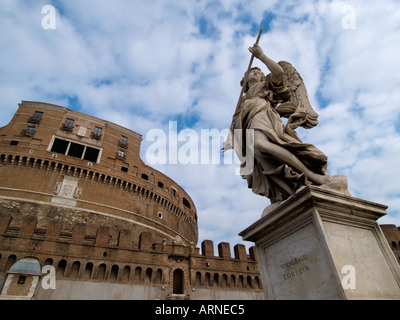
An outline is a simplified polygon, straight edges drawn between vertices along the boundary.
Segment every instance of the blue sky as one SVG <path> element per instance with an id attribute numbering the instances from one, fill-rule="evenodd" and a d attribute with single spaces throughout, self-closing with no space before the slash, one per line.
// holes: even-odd
<path id="1" fill-rule="evenodd" d="M 400 225 L 400 172 L 397 167 L 400 162 L 400 66 L 398 59 L 400 48 L 400 4 L 397 0 L 373 1 L 321 1 L 257 0 L 245 2 L 236 0 L 173 1 L 169 0 L 135 1 L 122 0 L 114 1 L 92 0 L 47 1 L 2 0 L 0 6 L 0 92 L 2 92 L 0 126 L 7 124 L 21 100 L 41 101 L 60 105 L 120 124 L 143 135 L 153 129 L 168 131 L 169 121 L 178 121 L 178 131 L 188 128 L 200 133 L 202 129 L 216 129 L 220 131 L 228 127 L 241 89 L 239 83 L 251 57 L 247 49 L 255 41 L 260 25 L 265 25 L 260 44 L 268 56 L 277 61 L 289 60 L 300 72 L 306 84 L 311 103 L 320 115 L 320 124 L 311 130 L 297 130 L 303 141 L 314 144 L 329 156 L 329 174 L 345 174 L 348 178 L 350 191 L 354 196 L 388 205 L 388 216 L 378 222 Z M 242 241 L 237 234 L 259 218 L 269 200 L 251 193 L 245 182 L 235 174 L 235 165 L 154 165 L 185 188 L 195 202 L 198 211 L 200 240 L 211 239 L 216 245 L 223 240 L 233 245 Z M 49 4 L 56 7 L 56 30 L 42 29 L 42 7 Z M 145 154 L 151 142 L 143 140 L 141 157 L 146 163 Z M 345 27 L 353 17 L 354 28 Z M 255 61 L 266 73 L 265 67 Z"/>

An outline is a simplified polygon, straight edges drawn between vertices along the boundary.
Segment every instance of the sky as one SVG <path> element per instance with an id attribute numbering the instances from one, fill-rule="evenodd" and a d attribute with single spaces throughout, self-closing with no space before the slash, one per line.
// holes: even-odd
<path id="1" fill-rule="evenodd" d="M 216 247 L 220 242 L 241 243 L 252 246 L 237 235 L 260 218 L 264 208 L 269 205 L 269 199 L 253 194 L 247 187 L 247 182 L 235 173 L 239 163 L 232 154 L 213 154 L 210 139 L 202 137 L 202 132 L 223 133 L 229 126 L 241 91 L 240 82 L 251 58 L 248 48 L 254 43 L 261 25 L 265 28 L 259 44 L 267 56 L 276 61 L 286 60 L 294 65 L 304 80 L 312 106 L 319 114 L 319 125 L 311 130 L 296 129 L 303 142 L 312 143 L 328 156 L 328 171 L 330 175 L 343 174 L 347 176 L 350 191 L 353 196 L 389 206 L 387 216 L 377 221 L 381 224 L 400 224 L 400 64 L 398 60 L 400 49 L 400 2 L 396 0 L 343 1 L 237 0 L 149 0 L 145 1 L 119 0 L 44 0 L 0 0 L 0 127 L 9 123 L 21 100 L 45 102 L 62 106 L 119 124 L 143 135 L 141 157 L 143 161 L 173 179 L 189 193 L 197 208 L 199 228 L 199 246 L 204 239 L 213 240 Z M 167 138 L 166 161 L 157 163 L 151 153 L 155 145 L 154 132 L 164 132 Z M 176 131 L 180 140 L 173 151 L 169 140 Z M 185 139 L 197 142 L 198 150 L 186 149 Z M 183 155 L 175 162 L 168 156 L 177 152 Z M 197 161 L 183 161 L 188 152 Z M 256 59 L 254 63 L 268 73 L 266 67 Z"/>

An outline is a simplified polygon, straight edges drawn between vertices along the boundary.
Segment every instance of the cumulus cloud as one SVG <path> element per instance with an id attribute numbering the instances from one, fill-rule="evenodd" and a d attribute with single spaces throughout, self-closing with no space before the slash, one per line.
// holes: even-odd
<path id="1" fill-rule="evenodd" d="M 261 23 L 265 30 L 259 44 L 272 59 L 290 61 L 300 72 L 306 84 L 311 103 L 320 115 L 320 125 L 311 130 L 298 130 L 303 141 L 312 143 L 328 155 L 330 174 L 347 174 L 351 193 L 356 196 L 389 205 L 388 216 L 379 222 L 400 225 L 399 176 L 396 167 L 400 160 L 400 110 L 399 106 L 400 64 L 396 62 L 400 46 L 400 10 L 396 0 L 378 1 L 307 0 L 300 3 L 291 0 L 277 1 L 254 0 L 248 3 L 239 0 L 221 1 L 112 1 L 49 1 L 3 0 L 0 9 L 0 36 L 0 87 L 2 93 L 0 126 L 8 123 L 20 100 L 35 100 L 58 104 L 114 122 L 145 135 L 150 129 L 158 128 L 168 134 L 169 121 L 178 121 L 178 129 L 194 129 L 200 137 L 201 129 L 215 129 L 220 132 L 228 127 L 241 89 L 239 85 L 250 57 L 247 48 L 253 44 Z M 160 170 L 181 184 L 195 201 L 199 218 L 200 241 L 209 238 L 215 242 L 228 241 L 233 244 L 242 240 L 236 234 L 258 219 L 269 200 L 251 193 L 246 184 L 235 172 L 236 164 L 221 164 L 179 165 L 154 165 Z M 57 13 L 57 30 L 42 30 L 42 7 L 48 4 L 54 5 Z M 344 23 L 348 13 L 354 14 L 354 25 L 347 29 Z M 146 163 L 146 150 L 152 142 L 143 140 L 141 156 Z M 254 64 L 269 72 L 258 60 Z"/>

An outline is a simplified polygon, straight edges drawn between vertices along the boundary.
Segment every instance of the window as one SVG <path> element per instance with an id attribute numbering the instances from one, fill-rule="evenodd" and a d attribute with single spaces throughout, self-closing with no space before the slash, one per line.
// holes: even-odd
<path id="1" fill-rule="evenodd" d="M 98 140 L 100 140 L 102 131 L 102 128 L 99 127 L 95 127 L 95 128 L 91 135 L 91 138 Z"/>
<path id="2" fill-rule="evenodd" d="M 121 167 L 121 171 L 127 173 L 128 172 L 128 168 L 123 166 Z"/>
<path id="3" fill-rule="evenodd" d="M 96 163 L 100 154 L 100 150 L 95 148 L 90 147 L 82 144 L 76 143 L 61 139 L 55 137 L 51 152 L 52 152 L 66 155 Z"/>
<path id="4" fill-rule="evenodd" d="M 11 147 L 12 146 L 14 146 L 18 145 L 19 141 L 13 140 L 10 142 Z"/>
<path id="5" fill-rule="evenodd" d="M 190 202 L 185 198 L 183 198 L 183 205 L 189 209 L 191 208 Z"/>
<path id="6" fill-rule="evenodd" d="M 20 276 L 19 276 L 17 284 L 25 284 L 26 278 L 26 276 L 22 275 Z"/>
<path id="7" fill-rule="evenodd" d="M 116 158 L 121 160 L 125 160 L 125 151 L 121 150 L 119 150 L 116 155 Z"/>
<path id="8" fill-rule="evenodd" d="M 176 193 L 177 193 L 176 189 L 172 188 L 172 196 L 175 197 L 176 197 Z"/>
<path id="9" fill-rule="evenodd" d="M 85 146 L 80 144 L 74 143 L 70 143 L 70 148 L 69 146 L 68 154 L 66 155 L 78 158 L 82 158 L 83 153 L 85 148 Z"/>
<path id="10" fill-rule="evenodd" d="M 28 126 L 28 128 L 24 130 L 23 130 L 21 134 L 24 136 L 28 137 L 32 137 L 34 135 L 35 131 L 36 130 L 34 126 Z"/>
<path id="11" fill-rule="evenodd" d="M 40 112 L 36 111 L 33 116 L 34 117 L 32 117 L 27 121 L 30 123 L 39 124 L 42 118 L 43 114 L 43 112 Z"/>
<path id="12" fill-rule="evenodd" d="M 85 151 L 83 159 L 92 162 L 97 162 L 97 161 L 99 154 L 100 151 L 97 149 L 90 147 L 86 147 L 86 153 Z"/>
<path id="13" fill-rule="evenodd" d="M 148 175 L 144 174 L 142 174 L 141 177 L 142 179 L 147 181 L 149 179 Z"/>
<path id="14" fill-rule="evenodd" d="M 184 292 L 184 274 L 182 270 L 180 269 L 176 269 L 173 274 L 173 294 L 183 294 Z"/>
<path id="15" fill-rule="evenodd" d="M 128 138 L 124 136 L 121 136 L 121 137 L 119 141 L 118 145 L 123 148 L 127 148 L 127 142 Z"/>
<path id="16" fill-rule="evenodd" d="M 72 132 L 72 130 L 74 126 L 74 120 L 69 118 L 67 118 L 64 124 L 63 124 L 61 129 L 63 130 Z"/>
<path id="17" fill-rule="evenodd" d="M 158 187 L 160 188 L 164 188 L 164 184 L 162 182 L 158 182 Z"/>
<path id="18" fill-rule="evenodd" d="M 53 152 L 62 154 L 66 154 L 68 147 L 70 142 L 60 139 L 56 138 L 54 141 L 53 146 L 51 150 Z"/>

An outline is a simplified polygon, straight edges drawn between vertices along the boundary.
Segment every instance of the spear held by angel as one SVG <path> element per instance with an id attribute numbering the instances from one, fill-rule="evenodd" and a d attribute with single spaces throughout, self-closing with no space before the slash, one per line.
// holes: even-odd
<path id="1" fill-rule="evenodd" d="M 243 134 L 242 143 L 235 145 L 233 138 L 233 131 L 238 130 L 245 132 L 249 130 L 254 130 L 254 140 L 253 149 L 254 167 L 250 173 L 242 174 L 242 178 L 246 179 L 249 187 L 254 193 L 265 196 L 270 199 L 272 204 L 278 204 L 295 194 L 300 188 L 310 185 L 316 185 L 335 190 L 350 195 L 347 190 L 347 179 L 343 176 L 329 176 L 327 168 L 328 158 L 317 148 L 311 144 L 303 143 L 298 136 L 295 129 L 300 126 L 309 129 L 315 127 L 318 123 L 318 115 L 310 104 L 304 83 L 299 73 L 290 63 L 282 61 L 277 63 L 265 55 L 257 42 L 248 50 L 267 67 L 270 72 L 266 77 L 259 67 L 249 68 L 241 82 L 243 89 L 232 120 L 231 131 L 224 145 L 223 151 L 234 149 L 241 160 L 246 150 L 246 134 Z M 285 126 L 281 117 L 289 118 Z M 242 163 L 243 168 L 246 163 Z"/>

